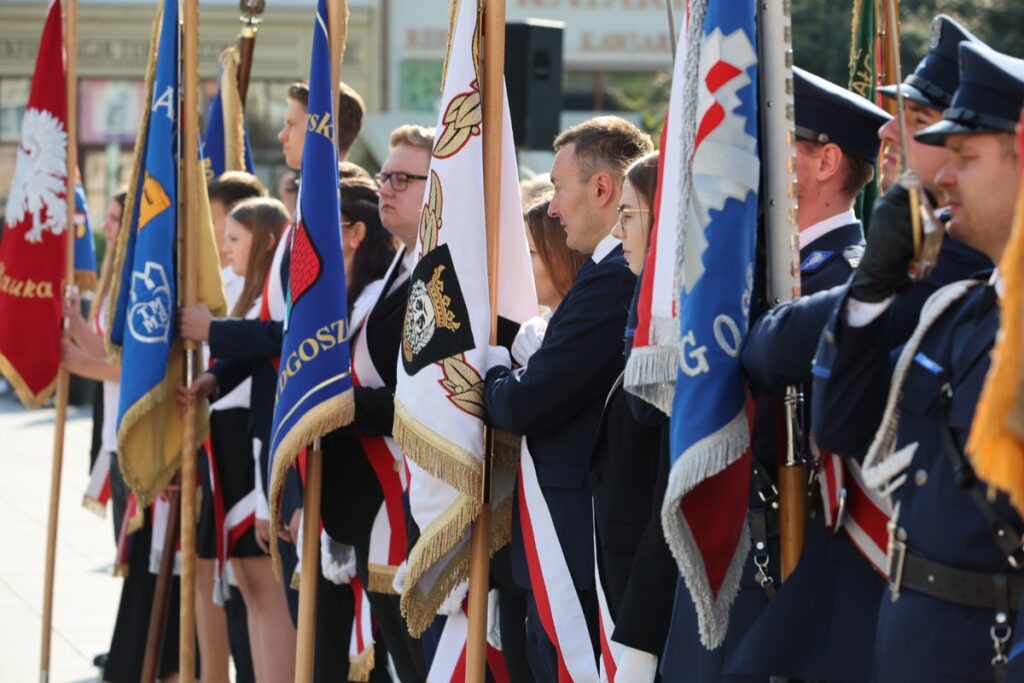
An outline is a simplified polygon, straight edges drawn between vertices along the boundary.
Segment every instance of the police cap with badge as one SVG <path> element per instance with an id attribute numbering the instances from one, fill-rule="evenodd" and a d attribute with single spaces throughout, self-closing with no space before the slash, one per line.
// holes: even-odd
<path id="1" fill-rule="evenodd" d="M 913 73 L 907 76 L 901 84 L 888 85 L 877 89 L 882 94 L 894 98 L 898 90 L 906 99 L 921 105 L 940 110 L 948 107 L 959 84 L 959 70 L 958 49 L 961 43 L 982 43 L 964 27 L 947 15 L 937 15 L 932 23 L 931 41 L 928 52 L 918 65 Z"/>
<path id="2" fill-rule="evenodd" d="M 880 143 L 878 135 L 879 128 L 892 118 L 889 114 L 866 99 L 850 91 L 802 69 L 793 67 L 796 131 L 797 138 L 823 144 L 834 143 L 844 152 L 874 164 L 877 159 Z"/>
<path id="3" fill-rule="evenodd" d="M 949 106 L 945 111 L 942 120 L 916 134 L 914 138 L 925 144 L 944 145 L 947 135 L 1004 132 L 1014 134 L 1024 103 L 1024 61 L 998 52 L 980 43 L 966 42 L 959 45 L 960 63 L 960 84 Z"/>

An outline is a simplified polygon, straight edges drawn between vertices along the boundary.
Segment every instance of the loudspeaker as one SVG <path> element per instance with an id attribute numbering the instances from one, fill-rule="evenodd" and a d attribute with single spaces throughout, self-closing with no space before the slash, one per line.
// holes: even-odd
<path id="1" fill-rule="evenodd" d="M 550 150 L 552 142 L 559 132 L 562 107 L 562 51 L 564 22 L 529 19 L 521 22 L 506 23 L 505 62 L 505 76 L 514 140 L 518 148 Z"/>

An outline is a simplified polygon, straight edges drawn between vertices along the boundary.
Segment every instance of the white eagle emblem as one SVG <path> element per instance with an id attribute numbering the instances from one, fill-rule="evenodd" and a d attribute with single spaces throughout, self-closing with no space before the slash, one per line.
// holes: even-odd
<path id="1" fill-rule="evenodd" d="M 6 224 L 9 229 L 21 224 L 28 216 L 31 220 L 31 226 L 24 236 L 27 241 L 37 243 L 42 240 L 44 228 L 57 236 L 64 232 L 67 222 L 67 209 L 64 195 L 66 188 L 66 169 L 67 135 L 62 122 L 48 111 L 31 108 L 25 111 L 21 129 L 21 143 L 18 149 L 14 177 L 6 208 Z"/>

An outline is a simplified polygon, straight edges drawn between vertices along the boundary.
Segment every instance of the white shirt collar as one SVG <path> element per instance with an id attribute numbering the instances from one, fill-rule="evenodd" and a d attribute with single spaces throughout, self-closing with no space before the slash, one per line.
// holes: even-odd
<path id="1" fill-rule="evenodd" d="M 850 210 L 823 220 L 799 231 L 799 244 L 801 249 L 821 237 L 838 228 L 859 222 L 852 208 Z"/>
<path id="2" fill-rule="evenodd" d="M 990 279 L 990 283 L 994 288 L 999 299 L 1002 300 L 1004 296 L 1005 282 L 998 268 L 996 268 L 993 272 Z"/>
<path id="3" fill-rule="evenodd" d="M 620 241 L 609 233 L 599 243 L 596 247 L 591 257 L 594 263 L 600 263 L 607 255 L 611 253 L 620 242 Z"/>

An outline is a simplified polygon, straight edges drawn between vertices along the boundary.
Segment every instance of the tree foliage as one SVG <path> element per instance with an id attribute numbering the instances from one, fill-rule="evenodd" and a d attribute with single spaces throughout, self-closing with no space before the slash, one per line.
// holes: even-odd
<path id="1" fill-rule="evenodd" d="M 935 15 L 942 13 L 952 16 L 995 49 L 1019 57 L 1024 57 L 1024 3 L 1019 0 L 900 0 L 901 26 L 901 59 L 905 75 L 911 71 L 928 49 L 931 21 Z M 853 0 L 792 0 L 794 57 L 796 64 L 844 86 L 847 82 Z"/>

